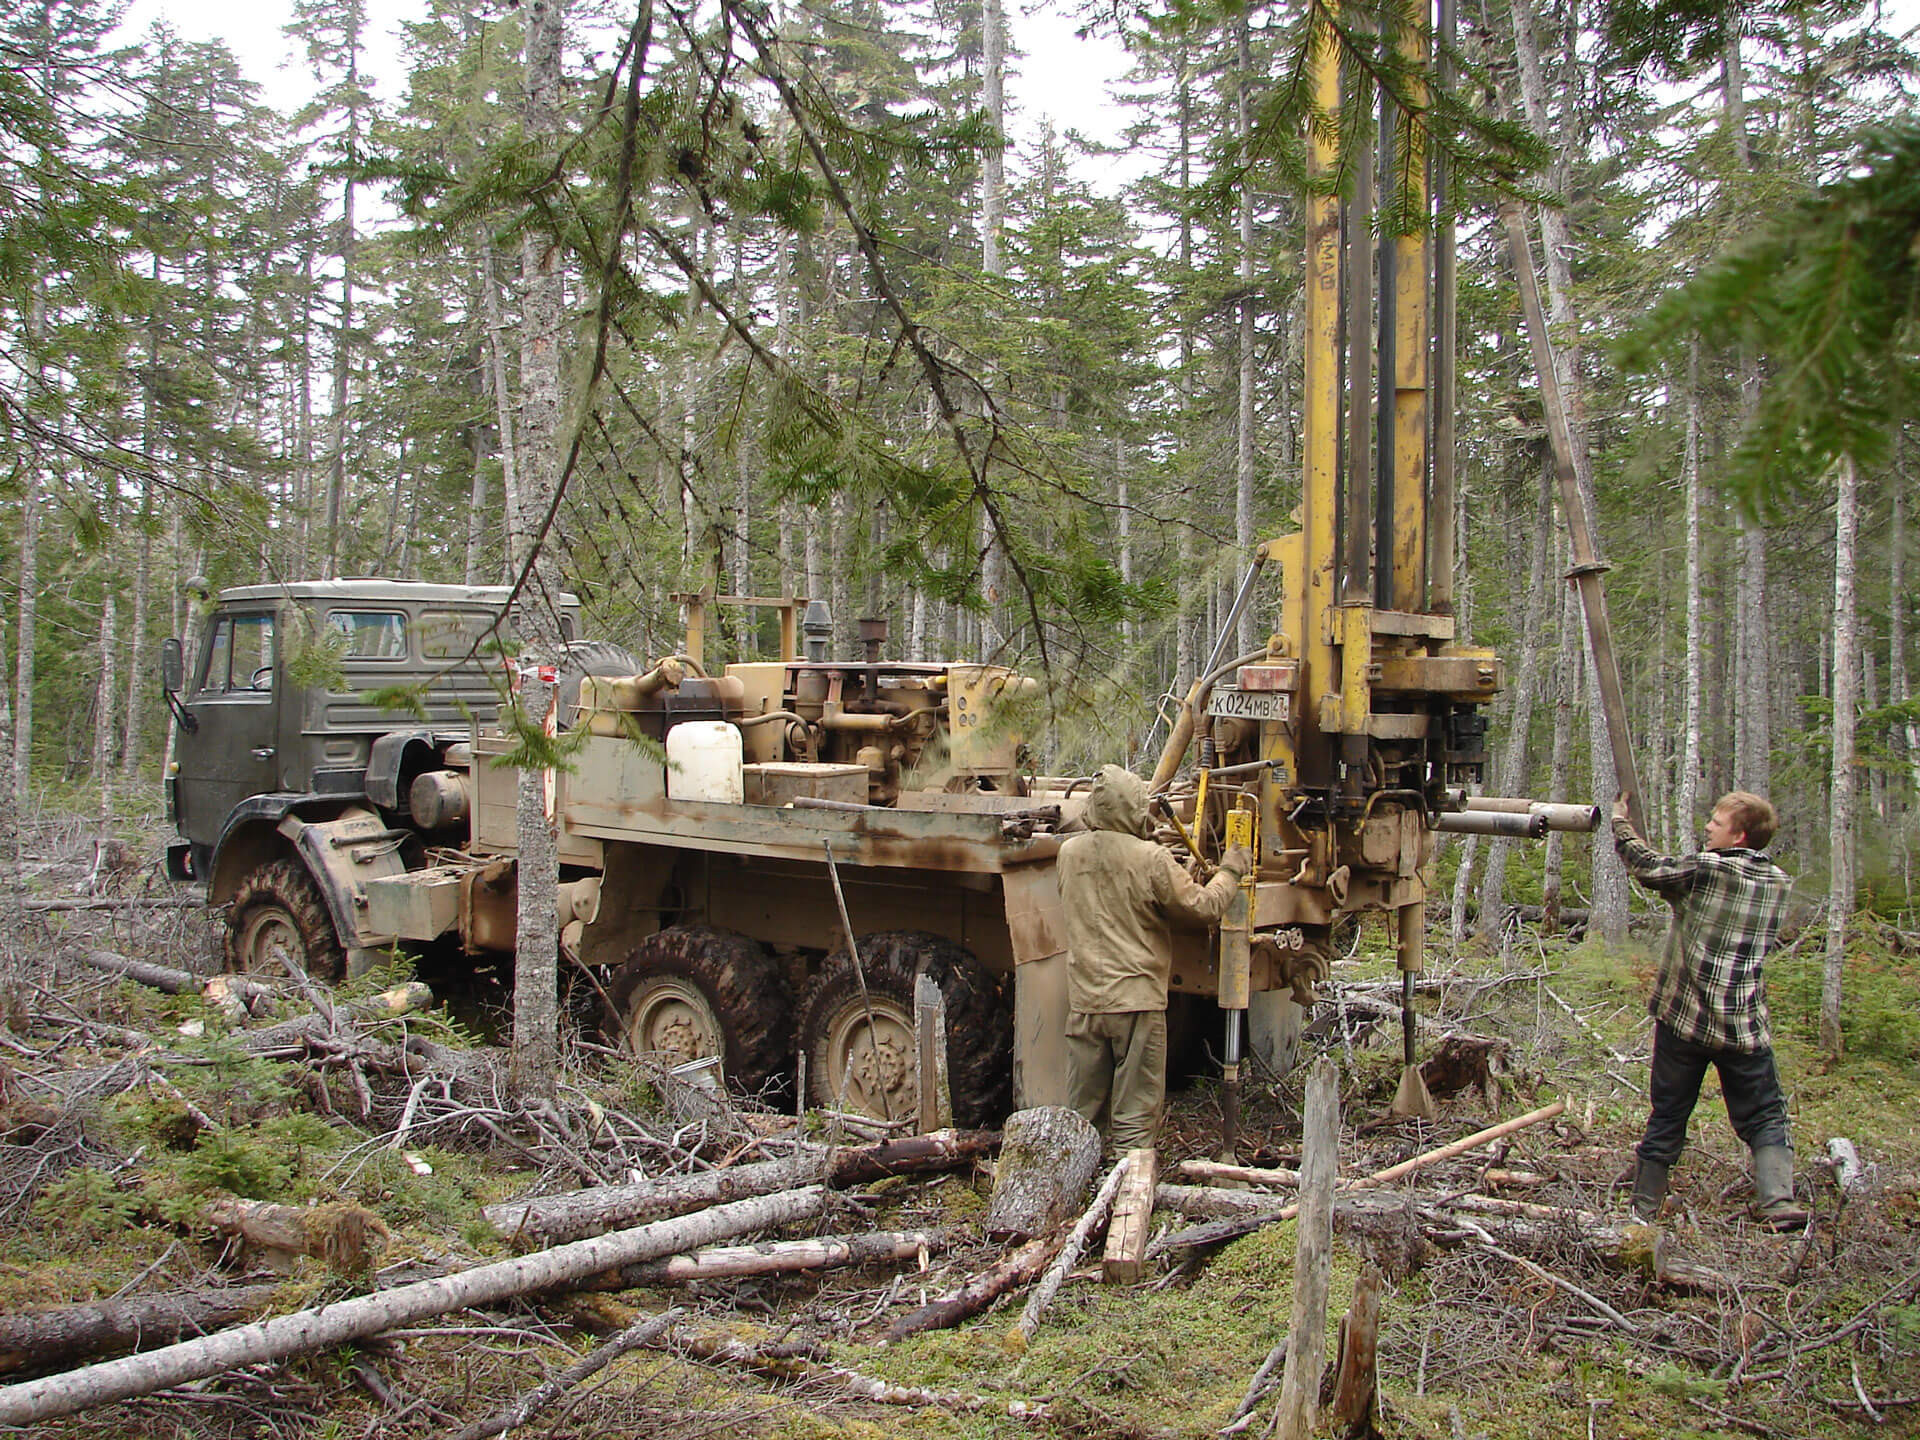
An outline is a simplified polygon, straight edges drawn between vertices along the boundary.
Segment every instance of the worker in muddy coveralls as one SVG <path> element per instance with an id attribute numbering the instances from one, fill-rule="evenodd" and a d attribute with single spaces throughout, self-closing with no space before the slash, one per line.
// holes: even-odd
<path id="1" fill-rule="evenodd" d="M 1171 921 L 1210 925 L 1220 920 L 1252 859 L 1244 848 L 1229 849 L 1209 884 L 1199 885 L 1151 835 L 1146 782 L 1127 769 L 1104 766 L 1090 793 L 1083 818 L 1089 832 L 1067 838 L 1059 853 L 1058 876 L 1067 925 L 1070 1011 L 1066 1027 L 1071 1105 L 1099 1129 L 1115 1152 L 1153 1145 L 1165 1096 L 1167 1057 L 1166 1012 L 1172 956 Z"/>
<path id="2" fill-rule="evenodd" d="M 1707 1066 L 1716 1067 L 1730 1122 L 1752 1153 L 1755 1217 L 1778 1230 L 1804 1224 L 1808 1215 L 1793 1199 L 1793 1159 L 1786 1106 L 1773 1056 L 1762 970 L 1785 913 L 1792 879 L 1764 852 L 1778 825 L 1772 805 L 1760 796 L 1738 790 L 1719 799 L 1706 826 L 1704 850 L 1678 859 L 1658 854 L 1633 830 L 1624 796 L 1614 802 L 1612 826 L 1616 848 L 1632 877 L 1668 901 L 1674 912 L 1648 1009 L 1655 1023 L 1651 1072 L 1651 1114 L 1637 1150 L 1632 1205 L 1635 1218 L 1649 1222 L 1658 1218 Z"/>

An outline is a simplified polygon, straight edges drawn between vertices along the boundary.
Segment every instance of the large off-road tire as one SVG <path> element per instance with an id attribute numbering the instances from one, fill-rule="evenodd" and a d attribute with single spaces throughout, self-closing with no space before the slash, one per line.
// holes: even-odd
<path id="1" fill-rule="evenodd" d="M 971 1127 L 997 1123 L 1010 1109 L 1013 1030 L 1011 985 L 987 970 L 970 952 L 946 938 L 924 932 L 888 931 L 861 937 L 858 943 L 867 988 L 864 1001 L 851 959 L 843 948 L 829 957 L 803 997 L 799 1035 L 808 1063 L 808 1089 L 815 1104 L 881 1118 L 902 1118 L 917 1113 L 918 1070 L 913 1018 L 915 978 L 923 968 L 943 992 L 946 1008 L 948 1076 L 956 1125 Z"/>
<path id="2" fill-rule="evenodd" d="M 614 1011 L 609 1030 L 615 1040 L 633 1054 L 655 1054 L 672 1065 L 720 1054 L 726 1081 L 736 1090 L 756 1095 L 777 1088 L 787 1073 L 792 1053 L 791 1002 L 784 976 L 763 947 L 743 934 L 690 925 L 658 931 L 636 948 L 615 972 L 607 989 Z"/>
<path id="3" fill-rule="evenodd" d="M 560 681 L 555 702 L 558 708 L 556 717 L 557 727 L 563 730 L 571 726 L 578 709 L 582 680 L 588 676 L 631 676 L 639 672 L 639 663 L 631 653 L 619 645 L 600 640 L 583 640 L 567 643 L 560 670 Z"/>
<path id="4" fill-rule="evenodd" d="M 287 961 L 314 979 L 330 984 L 345 978 L 345 954 L 317 885 L 297 860 L 279 859 L 257 867 L 242 880 L 229 907 L 224 945 L 225 969 L 267 978 L 287 978 Z"/>

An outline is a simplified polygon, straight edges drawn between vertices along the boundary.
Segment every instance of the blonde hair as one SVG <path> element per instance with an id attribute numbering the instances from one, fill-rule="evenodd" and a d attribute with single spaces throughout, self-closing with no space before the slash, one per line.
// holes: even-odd
<path id="1" fill-rule="evenodd" d="M 1719 799 L 1714 806 L 1715 813 L 1724 813 L 1729 826 L 1742 832 L 1749 848 L 1765 849 L 1777 831 L 1778 823 L 1776 811 L 1767 799 L 1751 792 L 1733 790 Z"/>

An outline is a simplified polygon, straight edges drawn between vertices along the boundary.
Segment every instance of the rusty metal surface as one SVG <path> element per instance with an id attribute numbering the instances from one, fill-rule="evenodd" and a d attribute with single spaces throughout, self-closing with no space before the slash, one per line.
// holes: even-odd
<path id="1" fill-rule="evenodd" d="M 562 798 L 566 827 L 579 836 L 690 849 L 722 849 L 742 855 L 812 861 L 822 854 L 822 840 L 832 840 L 837 858 L 853 865 L 991 874 L 1053 854 L 1058 842 L 1052 835 L 1006 840 L 998 813 L 917 812 L 884 807 L 855 810 L 785 808 L 667 800 L 660 781 L 661 765 L 626 743 L 596 737 L 588 741 Z"/>

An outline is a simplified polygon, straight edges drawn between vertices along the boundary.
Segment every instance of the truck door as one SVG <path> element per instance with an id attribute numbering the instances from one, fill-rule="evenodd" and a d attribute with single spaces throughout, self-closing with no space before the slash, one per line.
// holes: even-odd
<path id="1" fill-rule="evenodd" d="M 184 706 L 196 727 L 181 734 L 178 741 L 180 830 L 189 840 L 208 845 L 217 840 L 233 807 L 248 796 L 278 790 L 276 687 L 278 678 L 275 614 L 269 610 L 222 612 L 212 621 Z"/>

